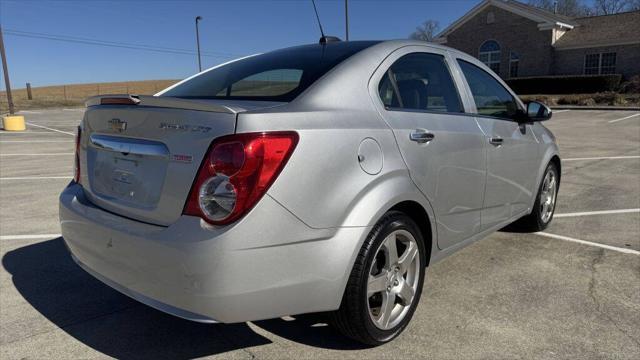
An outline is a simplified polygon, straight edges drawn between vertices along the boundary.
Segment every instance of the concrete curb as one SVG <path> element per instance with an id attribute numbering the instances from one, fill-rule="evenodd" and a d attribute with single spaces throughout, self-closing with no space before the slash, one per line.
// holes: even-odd
<path id="1" fill-rule="evenodd" d="M 550 109 L 555 110 L 605 110 L 626 111 L 640 111 L 640 107 L 629 107 L 607 106 L 585 106 L 563 105 L 554 106 Z"/>

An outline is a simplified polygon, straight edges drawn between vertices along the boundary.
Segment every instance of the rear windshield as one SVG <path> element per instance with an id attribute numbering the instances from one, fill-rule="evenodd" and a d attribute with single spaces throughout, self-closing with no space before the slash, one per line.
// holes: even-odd
<path id="1" fill-rule="evenodd" d="M 326 45 L 307 45 L 283 49 L 239 60 L 206 72 L 173 88 L 160 96 L 165 96 L 185 98 L 226 99 L 249 100 L 281 101 L 288 102 L 292 100 L 322 76 L 338 64 L 358 52 L 377 43 L 369 41 L 327 43 Z"/>

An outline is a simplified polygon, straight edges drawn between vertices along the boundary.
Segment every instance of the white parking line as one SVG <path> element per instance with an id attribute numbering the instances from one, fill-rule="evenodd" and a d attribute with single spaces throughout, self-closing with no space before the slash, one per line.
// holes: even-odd
<path id="1" fill-rule="evenodd" d="M 66 134 L 68 135 L 75 136 L 75 133 L 63 131 L 51 128 L 44 126 L 39 125 L 28 122 L 26 122 L 26 124 L 37 127 L 60 133 Z"/>
<path id="2" fill-rule="evenodd" d="M 546 237 L 555 239 L 560 240 L 578 243 L 585 245 L 597 247 L 628 254 L 640 255 L 640 251 L 635 250 L 631 249 L 621 248 L 603 244 L 582 240 L 564 236 L 552 234 L 544 232 L 537 232 L 533 234 L 535 234 Z"/>
<path id="3" fill-rule="evenodd" d="M 69 176 L 54 176 L 42 177 L 37 176 L 33 177 L 2 177 L 1 176 L 0 181 L 22 180 L 45 180 L 64 179 L 70 179 L 73 177 Z"/>
<path id="4" fill-rule="evenodd" d="M 636 159 L 640 158 L 640 156 L 614 156 L 610 157 L 594 157 L 576 158 L 572 158 L 562 159 L 563 162 L 570 161 L 575 161 L 596 160 L 605 160 L 626 159 Z"/>
<path id="5" fill-rule="evenodd" d="M 636 117 L 640 116 L 640 113 L 639 113 L 632 115 L 617 119 L 608 121 L 608 123 L 614 123 L 625 120 Z"/>
<path id="6" fill-rule="evenodd" d="M 0 156 L 4 157 L 15 156 L 59 156 L 74 155 L 74 153 L 20 153 L 12 153 L 10 154 L 0 154 Z"/>
<path id="7" fill-rule="evenodd" d="M 0 131 L 0 135 L 50 135 L 59 135 L 55 133 L 47 131 L 37 131 L 25 130 L 27 131 L 12 132 L 4 131 Z"/>
<path id="8" fill-rule="evenodd" d="M 552 113 L 557 114 L 557 113 L 561 113 L 571 111 L 570 109 L 566 109 L 562 110 L 552 110 Z"/>
<path id="9" fill-rule="evenodd" d="M 555 214 L 553 218 L 576 217 L 585 216 L 600 215 L 615 214 L 636 213 L 640 213 L 640 208 L 634 208 L 636 209 L 631 209 L 609 210 L 599 211 L 581 212 L 567 213 Z"/>
<path id="10" fill-rule="evenodd" d="M 64 108 L 63 111 L 83 111 L 86 109 L 84 108 Z"/>
<path id="11" fill-rule="evenodd" d="M 21 110 L 23 111 L 19 111 L 18 113 L 33 114 L 41 114 L 42 112 L 37 111 L 33 111 Z"/>
<path id="12" fill-rule="evenodd" d="M 0 140 L 0 143 L 4 144 L 5 143 L 74 143 L 74 141 L 72 140 L 10 140 L 6 141 L 4 140 Z"/>
<path id="13" fill-rule="evenodd" d="M 61 234 L 41 234 L 37 235 L 4 235 L 0 236 L 0 240 L 26 240 L 47 239 L 52 239 L 57 238 L 61 236 Z"/>

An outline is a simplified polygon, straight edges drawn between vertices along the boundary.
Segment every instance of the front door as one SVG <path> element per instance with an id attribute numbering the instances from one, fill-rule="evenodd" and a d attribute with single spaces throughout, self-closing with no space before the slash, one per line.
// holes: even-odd
<path id="1" fill-rule="evenodd" d="M 518 123 L 514 118 L 520 106 L 513 95 L 493 76 L 479 67 L 463 60 L 458 61 L 473 97 L 478 115 L 477 120 L 486 137 L 485 145 L 487 154 L 487 176 L 482 217 L 482 226 L 483 230 L 504 222 L 517 216 L 525 214 L 535 193 L 535 186 L 538 163 L 539 144 L 530 126 Z"/>
<path id="2" fill-rule="evenodd" d="M 393 130 L 402 155 L 408 167 L 411 179 L 430 201 L 435 214 L 439 248 L 446 248 L 471 237 L 480 231 L 485 177 L 485 137 L 473 116 L 466 115 L 457 87 L 451 76 L 447 54 L 436 49 L 420 51 L 415 47 L 411 49 L 404 48 L 395 53 L 381 66 L 378 76 L 373 78 L 381 104 L 381 114 Z"/>

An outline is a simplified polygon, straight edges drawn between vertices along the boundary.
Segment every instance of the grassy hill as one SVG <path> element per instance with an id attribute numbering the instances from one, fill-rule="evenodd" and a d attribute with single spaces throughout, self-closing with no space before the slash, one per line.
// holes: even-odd
<path id="1" fill-rule="evenodd" d="M 17 110 L 38 109 L 50 107 L 73 106 L 82 106 L 84 101 L 88 97 L 103 94 L 117 94 L 121 93 L 142 94 L 151 95 L 177 82 L 179 80 L 149 80 L 147 81 L 136 81 L 103 83 L 77 84 L 54 86 L 36 87 L 32 87 L 33 100 L 28 100 L 26 88 L 16 89 L 12 89 L 13 100 Z M 0 91 L 0 113 L 5 113 L 9 110 L 5 91 Z"/>

